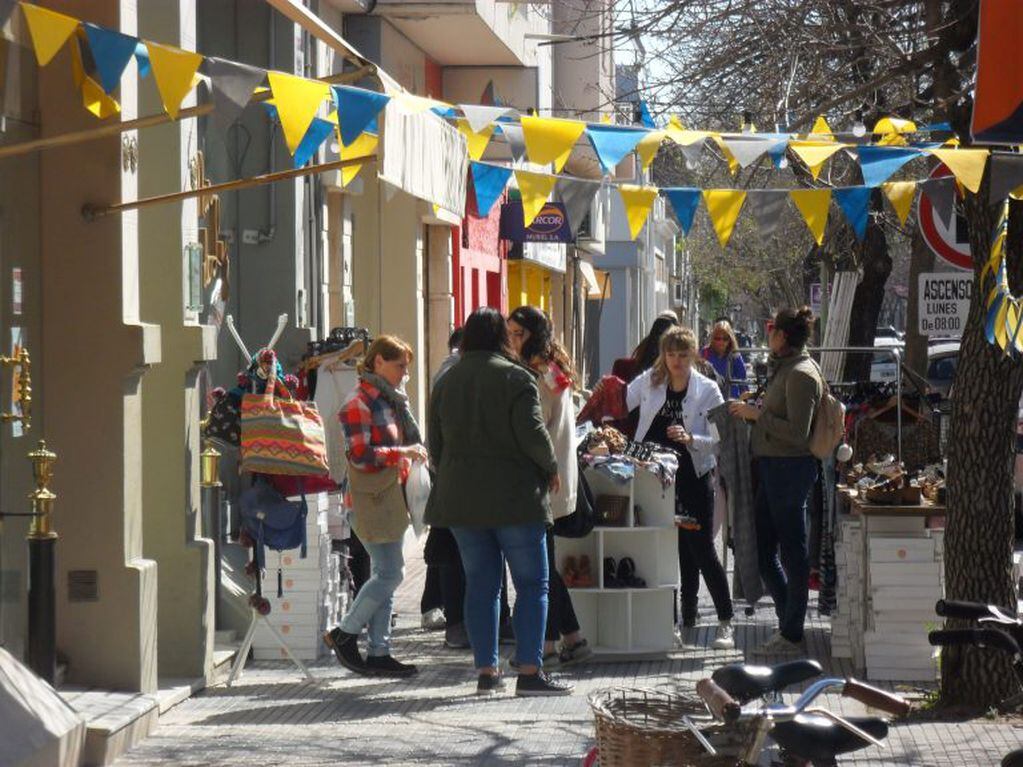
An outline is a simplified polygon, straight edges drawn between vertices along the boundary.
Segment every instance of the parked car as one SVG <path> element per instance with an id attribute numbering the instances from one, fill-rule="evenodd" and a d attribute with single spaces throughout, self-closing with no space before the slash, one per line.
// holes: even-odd
<path id="1" fill-rule="evenodd" d="M 884 351 L 877 351 L 872 358 L 870 373 L 870 381 L 876 383 L 884 383 L 896 381 L 897 368 L 895 360 L 891 354 Z M 875 348 L 880 350 L 885 349 L 896 349 L 901 353 L 903 349 L 903 341 L 899 338 L 888 334 L 875 337 Z M 893 335 L 898 332 L 892 330 Z"/>
<path id="2" fill-rule="evenodd" d="M 943 397 L 948 397 L 956 371 L 960 343 L 957 339 L 953 341 L 948 340 L 930 345 L 928 351 L 928 358 L 927 379 L 929 387 L 934 391 L 940 392 Z"/>

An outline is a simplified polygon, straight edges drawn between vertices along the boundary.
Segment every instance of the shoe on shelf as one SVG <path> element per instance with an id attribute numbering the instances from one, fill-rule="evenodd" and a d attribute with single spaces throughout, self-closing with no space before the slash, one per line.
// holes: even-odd
<path id="1" fill-rule="evenodd" d="M 359 651 L 357 641 L 358 635 L 342 631 L 338 626 L 323 635 L 323 640 L 326 646 L 332 650 L 339 663 L 344 667 L 356 673 L 367 674 L 367 667 Z"/>
<path id="2" fill-rule="evenodd" d="M 536 674 L 518 674 L 516 688 L 516 696 L 522 697 L 562 696 L 569 695 L 574 691 L 574 685 L 556 681 L 541 668 Z"/>
<path id="3" fill-rule="evenodd" d="M 512 623 L 510 620 L 500 624 L 499 631 L 499 644 L 504 645 L 515 644 L 515 636 Z"/>
<path id="4" fill-rule="evenodd" d="M 568 666 L 582 661 L 588 658 L 592 655 L 592 649 L 588 644 L 587 639 L 582 639 L 571 645 L 563 645 L 559 654 L 560 666 Z M 543 665 L 547 666 L 546 659 Z"/>
<path id="5" fill-rule="evenodd" d="M 805 651 L 801 643 L 796 643 L 789 640 L 783 636 L 779 631 L 770 637 L 765 643 L 754 650 L 754 655 L 804 656 Z"/>
<path id="6" fill-rule="evenodd" d="M 445 633 L 444 645 L 451 649 L 466 649 L 470 648 L 470 643 L 464 623 L 461 623 L 446 627 Z"/>
<path id="7" fill-rule="evenodd" d="M 422 628 L 428 630 L 440 630 L 445 628 L 446 622 L 443 611 L 439 608 L 434 608 L 422 614 L 421 621 Z"/>
<path id="8" fill-rule="evenodd" d="M 561 571 L 561 576 L 566 587 L 574 587 L 578 577 L 578 564 L 575 556 L 569 555 L 564 558 Z"/>
<path id="9" fill-rule="evenodd" d="M 584 554 L 579 557 L 578 564 L 578 569 L 574 581 L 575 588 L 591 588 L 595 585 L 589 556 Z"/>
<path id="10" fill-rule="evenodd" d="M 390 655 L 382 656 L 368 656 L 365 660 L 365 666 L 368 672 L 377 676 L 386 676 L 404 678 L 417 674 L 417 670 L 416 666 L 399 662 Z"/>
<path id="11" fill-rule="evenodd" d="M 713 649 L 720 650 L 730 650 L 735 648 L 734 630 L 729 620 L 719 621 L 712 644 Z"/>
<path id="12" fill-rule="evenodd" d="M 504 674 L 480 674 L 478 678 L 476 693 L 479 696 L 490 696 L 507 690 L 507 683 Z"/>

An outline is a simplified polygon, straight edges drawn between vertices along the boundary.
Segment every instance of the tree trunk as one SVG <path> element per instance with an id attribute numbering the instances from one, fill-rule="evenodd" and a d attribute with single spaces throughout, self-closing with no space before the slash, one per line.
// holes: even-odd
<path id="1" fill-rule="evenodd" d="M 1015 595 L 1011 575 L 1013 537 L 1013 462 L 1017 409 L 1023 384 L 1023 365 L 986 341 L 984 329 L 986 295 L 977 281 L 982 264 L 988 259 L 993 226 L 998 212 L 987 205 L 988 185 L 986 179 L 978 194 L 966 196 L 966 216 L 970 226 L 975 282 L 973 298 L 963 337 L 952 394 L 953 412 L 948 454 L 948 511 L 945 544 L 946 598 L 1014 606 Z M 944 704 L 988 708 L 1018 690 L 1008 653 L 970 647 L 953 647 L 942 650 L 941 698 Z M 1021 257 L 1019 215 L 1010 222 L 1008 265 L 1018 291 Z"/>
<path id="2" fill-rule="evenodd" d="M 858 244 L 859 262 L 863 276 L 855 292 L 851 312 L 848 345 L 873 347 L 877 322 L 882 307 L 885 285 L 892 270 L 892 262 L 883 230 L 871 218 L 863 242 Z M 869 381 L 872 354 L 850 354 L 846 357 L 843 381 Z"/>
<path id="3" fill-rule="evenodd" d="M 911 241 L 911 257 L 908 281 L 907 320 L 905 338 L 905 354 L 904 358 L 906 367 L 921 377 L 926 378 L 928 362 L 928 337 L 919 333 L 919 316 L 918 275 L 934 269 L 935 258 L 933 252 L 923 239 L 920 229 L 915 227 Z"/>

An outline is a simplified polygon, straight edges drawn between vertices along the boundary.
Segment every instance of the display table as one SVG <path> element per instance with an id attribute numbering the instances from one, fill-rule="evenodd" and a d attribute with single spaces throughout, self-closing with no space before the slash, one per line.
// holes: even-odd
<path id="1" fill-rule="evenodd" d="M 857 668 L 872 680 L 931 681 L 937 675 L 933 649 L 927 642 L 928 625 L 935 623 L 934 603 L 943 596 L 943 530 L 932 525 L 946 514 L 946 506 L 925 500 L 915 505 L 885 505 L 866 502 L 854 488 L 838 487 L 840 515 L 839 538 L 836 544 L 836 562 L 838 573 L 837 608 L 832 620 L 832 655 L 851 659 Z"/>

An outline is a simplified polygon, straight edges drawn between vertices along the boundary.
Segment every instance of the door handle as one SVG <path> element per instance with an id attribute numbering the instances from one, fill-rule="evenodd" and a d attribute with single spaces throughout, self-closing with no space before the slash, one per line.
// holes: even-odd
<path id="1" fill-rule="evenodd" d="M 6 356 L 0 355 L 0 366 L 7 367 L 18 367 L 18 375 L 15 384 L 15 389 L 17 396 L 17 400 L 21 406 L 22 414 L 17 414 L 6 412 L 0 412 L 0 422 L 7 423 L 14 421 L 20 421 L 26 430 L 30 430 L 32 413 L 31 359 L 27 349 L 21 348 L 16 356 Z"/>

